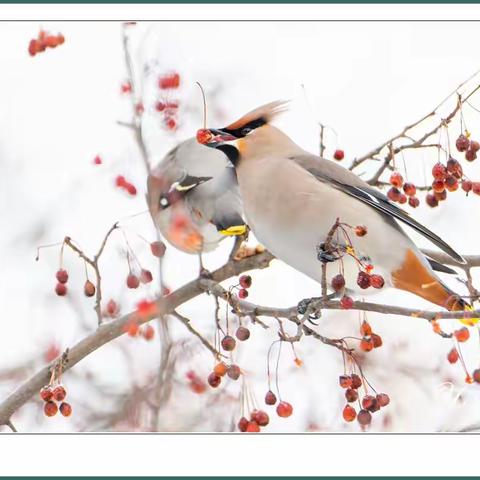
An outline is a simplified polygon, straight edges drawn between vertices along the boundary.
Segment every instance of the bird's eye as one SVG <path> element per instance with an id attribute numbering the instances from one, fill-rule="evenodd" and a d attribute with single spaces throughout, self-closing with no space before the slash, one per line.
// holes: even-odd
<path id="1" fill-rule="evenodd" d="M 241 130 L 241 135 L 244 136 L 248 135 L 253 129 L 249 127 L 246 127 Z"/>
<path id="2" fill-rule="evenodd" d="M 161 207 L 165 208 L 169 206 L 169 202 L 167 198 L 165 197 L 161 197 L 159 202 Z"/>

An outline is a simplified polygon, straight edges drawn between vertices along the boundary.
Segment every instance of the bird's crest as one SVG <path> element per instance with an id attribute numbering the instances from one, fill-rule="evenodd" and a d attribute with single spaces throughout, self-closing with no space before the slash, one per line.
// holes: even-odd
<path id="1" fill-rule="evenodd" d="M 287 108 L 289 101 L 278 100 L 267 104 L 257 108 L 248 113 L 233 123 L 227 126 L 226 129 L 231 130 L 235 130 L 243 127 L 251 123 L 259 120 L 263 120 L 263 124 L 270 123 L 275 117 L 284 112 Z"/>

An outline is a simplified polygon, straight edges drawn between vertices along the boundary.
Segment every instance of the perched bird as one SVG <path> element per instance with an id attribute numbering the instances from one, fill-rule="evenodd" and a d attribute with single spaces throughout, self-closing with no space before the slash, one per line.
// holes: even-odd
<path id="1" fill-rule="evenodd" d="M 170 244 L 182 251 L 193 254 L 199 254 L 214 250 L 225 236 L 242 235 L 247 230 L 242 215 L 242 208 L 235 170 L 221 151 L 211 150 L 198 143 L 194 137 L 181 143 L 170 151 L 152 171 L 147 180 L 147 199 L 151 215 L 157 227 Z"/>
<path id="2" fill-rule="evenodd" d="M 469 305 L 442 282 L 433 270 L 454 273 L 451 269 L 425 257 L 400 226 L 399 222 L 407 225 L 427 238 L 458 262 L 464 263 L 463 258 L 439 237 L 388 200 L 385 196 L 350 171 L 333 162 L 307 152 L 297 145 L 285 134 L 269 123 L 285 106 L 284 102 L 274 102 L 254 110 L 225 128 L 204 130 L 201 136 L 205 144 L 225 153 L 235 167 L 248 225 L 260 242 L 279 259 L 320 283 L 322 276 L 321 261 L 333 261 L 327 264 L 327 278 L 329 286 L 332 278 L 342 272 L 346 281 L 345 289 L 366 292 L 358 279 L 359 269 L 367 264 L 370 272 L 383 276 L 384 286 L 405 290 L 452 311 L 469 309 Z M 327 237 L 338 218 L 342 225 L 332 236 L 333 251 L 323 251 Z M 366 234 L 358 237 L 349 226 L 365 226 Z"/>

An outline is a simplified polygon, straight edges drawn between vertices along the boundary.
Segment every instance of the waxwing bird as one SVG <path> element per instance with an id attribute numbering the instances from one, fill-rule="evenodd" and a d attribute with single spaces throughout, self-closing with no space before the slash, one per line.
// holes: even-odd
<path id="1" fill-rule="evenodd" d="M 151 215 L 157 227 L 168 242 L 178 249 L 187 253 L 198 254 L 214 250 L 223 238 L 233 235 L 242 235 L 247 230 L 242 215 L 242 208 L 235 170 L 222 152 L 206 148 L 192 138 L 181 143 L 170 151 L 152 171 L 147 180 L 147 199 Z"/>
<path id="2" fill-rule="evenodd" d="M 434 270 L 455 273 L 450 269 L 426 258 L 404 231 L 399 223 L 407 225 L 424 236 L 458 262 L 464 263 L 463 258 L 439 237 L 388 200 L 385 196 L 348 170 L 338 164 L 307 152 L 294 143 L 286 134 L 269 123 L 284 107 L 284 102 L 273 102 L 251 112 L 225 128 L 204 130 L 202 138 L 207 146 L 223 151 L 235 167 L 247 223 L 260 242 L 279 259 L 321 283 L 321 256 L 328 234 L 338 219 L 345 226 L 366 226 L 367 235 L 359 236 L 346 227 L 337 230 L 331 239 L 340 255 L 327 264 L 327 281 L 330 286 L 332 277 L 342 271 L 346 280 L 345 289 L 367 293 L 358 284 L 359 264 L 367 264 L 374 273 L 383 276 L 384 287 L 392 287 L 410 292 L 449 310 L 464 310 L 472 308 L 442 282 Z"/>

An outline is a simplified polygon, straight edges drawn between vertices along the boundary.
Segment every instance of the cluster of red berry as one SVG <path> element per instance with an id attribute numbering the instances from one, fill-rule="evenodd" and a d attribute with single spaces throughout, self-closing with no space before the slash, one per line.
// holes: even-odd
<path id="1" fill-rule="evenodd" d="M 60 45 L 64 43 L 65 39 L 63 35 L 60 33 L 56 35 L 53 35 L 41 29 L 37 38 L 29 41 L 28 51 L 31 56 L 34 56 L 38 53 L 44 52 L 48 48 L 55 48 Z"/>
<path id="2" fill-rule="evenodd" d="M 254 408 L 250 414 L 250 421 L 244 416 L 241 417 L 237 425 L 240 432 L 260 432 L 260 427 L 268 426 L 269 418 L 267 412 Z M 280 401 L 276 408 L 276 412 L 279 417 L 286 418 L 290 417 L 293 412 L 293 408 L 291 404 L 285 401 Z M 277 397 L 270 389 L 265 396 L 265 404 L 271 406 L 277 404 Z"/>
<path id="3" fill-rule="evenodd" d="M 252 284 L 252 280 L 251 276 L 247 275 L 241 275 L 239 279 L 239 286 L 241 287 L 238 292 L 238 294 L 239 298 L 244 299 L 248 297 L 248 288 L 250 288 Z"/>
<path id="4" fill-rule="evenodd" d="M 456 364 L 460 360 L 466 375 L 465 382 L 470 384 L 474 382 L 480 383 L 480 367 L 474 370 L 471 375 L 468 371 L 463 357 L 460 350 L 460 344 L 468 341 L 470 337 L 470 333 L 467 327 L 463 327 L 453 332 L 453 336 L 458 343 L 458 348 L 454 347 L 449 351 L 447 355 L 447 359 L 450 364 Z"/>
<path id="5" fill-rule="evenodd" d="M 131 337 L 141 337 L 148 341 L 153 340 L 155 332 L 154 328 L 150 325 L 146 325 L 145 327 L 141 328 L 137 321 L 134 319 L 132 319 L 124 325 L 123 330 L 126 333 Z"/>
<path id="6" fill-rule="evenodd" d="M 216 388 L 220 385 L 222 377 L 226 375 L 233 380 L 238 380 L 242 372 L 238 365 L 232 364 L 227 366 L 224 362 L 219 362 L 221 363 L 216 364 L 212 372 L 208 375 L 207 380 L 208 384 L 213 388 Z"/>
<path id="7" fill-rule="evenodd" d="M 178 123 L 178 113 L 179 101 L 178 99 L 172 100 L 170 97 L 172 90 L 178 89 L 180 85 L 180 74 L 173 72 L 159 77 L 158 82 L 158 86 L 161 92 L 162 97 L 155 102 L 155 110 L 163 115 L 163 125 L 169 130 L 176 130 Z"/>
<path id="8" fill-rule="evenodd" d="M 447 197 L 447 192 L 453 192 L 458 190 L 460 179 L 462 190 L 468 194 L 471 191 L 480 195 L 480 182 L 473 182 L 464 177 L 462 167 L 458 161 L 452 157 L 450 157 L 446 165 L 440 162 L 436 163 L 432 169 L 432 175 L 434 179 L 432 183 L 432 192 L 428 193 L 426 197 L 426 202 L 431 208 L 438 206 L 438 202 L 445 200 Z"/>
<path id="9" fill-rule="evenodd" d="M 41 399 L 45 401 L 44 410 L 44 414 L 49 417 L 56 415 L 59 409 L 62 415 L 66 417 L 70 416 L 72 412 L 72 408 L 70 404 L 64 401 L 67 394 L 65 388 L 61 385 L 57 385 L 54 387 L 51 385 L 45 385 L 40 391 L 40 395 Z M 56 402 L 60 403 L 59 408 Z"/>
<path id="10" fill-rule="evenodd" d="M 207 387 L 205 382 L 192 370 L 191 370 L 186 373 L 186 377 L 189 381 L 189 386 L 190 388 L 194 393 L 201 394 L 205 392 Z"/>
<path id="11" fill-rule="evenodd" d="M 358 375 L 353 373 L 349 375 L 345 374 L 339 377 L 339 383 L 341 387 L 345 389 L 345 397 L 348 403 L 344 408 L 342 413 L 343 417 L 346 422 L 352 422 L 356 418 L 360 425 L 365 426 L 370 425 L 373 416 L 370 414 L 375 412 L 386 406 L 390 403 L 390 399 L 388 395 L 384 393 L 373 395 L 366 394 L 360 401 L 358 390 L 364 383 L 364 380 Z M 350 404 L 355 402 L 358 401 L 359 408 L 358 415 L 355 408 Z"/>
<path id="12" fill-rule="evenodd" d="M 135 289 L 139 287 L 140 283 L 145 284 L 149 283 L 153 280 L 153 276 L 150 270 L 142 268 L 139 275 L 134 274 L 130 268 L 130 270 L 128 275 L 126 279 L 126 283 L 127 287 L 131 289 Z"/>
<path id="13" fill-rule="evenodd" d="M 135 186 L 131 183 L 127 181 L 123 175 L 118 175 L 115 179 L 115 185 L 120 188 L 124 189 L 126 191 L 131 195 L 134 196 L 137 194 L 137 190 Z"/>
<path id="14" fill-rule="evenodd" d="M 56 274 L 57 283 L 55 289 L 55 293 L 59 296 L 65 296 L 67 293 L 67 284 L 69 277 L 68 272 L 64 269 L 59 269 Z M 90 297 L 94 296 L 96 292 L 96 287 L 91 281 L 87 279 L 84 285 L 84 292 L 85 296 Z"/>
<path id="15" fill-rule="evenodd" d="M 398 172 L 393 172 L 390 178 L 389 183 L 393 186 L 388 190 L 387 195 L 388 199 L 394 202 L 397 202 L 401 204 L 405 204 L 408 198 L 409 205 L 414 208 L 418 207 L 420 203 L 419 199 L 416 196 L 416 187 L 413 183 L 409 182 L 404 182 L 402 175 Z M 403 186 L 403 194 L 401 190 L 400 190 Z"/>
<path id="16" fill-rule="evenodd" d="M 465 159 L 470 162 L 475 160 L 477 157 L 477 153 L 480 149 L 480 143 L 474 140 L 470 140 L 470 133 L 465 131 L 465 134 L 460 134 L 455 143 L 456 147 L 459 152 L 465 152 Z"/>
<path id="17" fill-rule="evenodd" d="M 384 344 L 380 335 L 374 333 L 370 324 L 364 319 L 360 327 L 360 331 L 362 338 L 360 342 L 360 349 L 365 352 L 368 352 L 375 348 L 381 347 Z"/>

